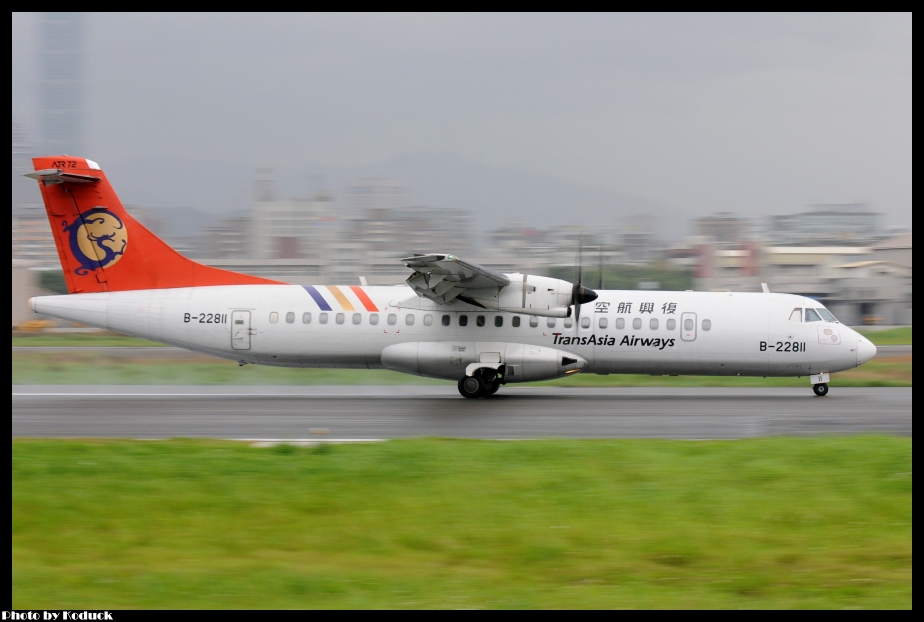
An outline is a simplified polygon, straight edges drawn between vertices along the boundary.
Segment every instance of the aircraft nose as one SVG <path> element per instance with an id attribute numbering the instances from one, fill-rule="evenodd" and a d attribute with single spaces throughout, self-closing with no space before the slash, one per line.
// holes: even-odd
<path id="1" fill-rule="evenodd" d="M 861 365 L 874 358 L 877 352 L 877 347 L 864 337 L 860 336 L 858 339 L 857 360 L 857 364 Z"/>

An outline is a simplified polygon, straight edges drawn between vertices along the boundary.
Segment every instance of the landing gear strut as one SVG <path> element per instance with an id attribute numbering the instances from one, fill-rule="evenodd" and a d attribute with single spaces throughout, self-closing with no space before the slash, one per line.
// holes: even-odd
<path id="1" fill-rule="evenodd" d="M 820 383 L 813 385 L 813 389 L 816 396 L 823 397 L 827 395 L 829 388 L 826 383 Z"/>

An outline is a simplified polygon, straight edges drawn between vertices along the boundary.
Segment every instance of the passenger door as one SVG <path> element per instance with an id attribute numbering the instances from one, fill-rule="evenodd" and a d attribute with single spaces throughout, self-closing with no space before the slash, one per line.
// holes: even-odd
<path id="1" fill-rule="evenodd" d="M 251 311 L 232 311 L 231 336 L 232 349 L 237 350 L 250 350 L 251 346 Z"/>

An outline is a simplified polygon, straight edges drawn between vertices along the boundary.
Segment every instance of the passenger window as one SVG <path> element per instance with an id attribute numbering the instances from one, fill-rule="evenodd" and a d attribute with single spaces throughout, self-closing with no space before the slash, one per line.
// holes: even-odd
<path id="1" fill-rule="evenodd" d="M 675 330 L 676 326 L 676 320 L 672 318 L 667 320 L 666 325 L 667 330 Z"/>
<path id="2" fill-rule="evenodd" d="M 547 319 L 547 327 L 552 328 L 556 327 L 556 318 L 550 318 L 552 317 L 548 318 Z"/>
<path id="3" fill-rule="evenodd" d="M 599 328 L 604 329 L 606 329 L 608 325 L 608 321 L 606 317 L 600 317 L 598 323 Z"/>
<path id="4" fill-rule="evenodd" d="M 328 314 L 323 312 L 319 314 L 319 323 L 324 324 L 328 323 Z"/>
<path id="5" fill-rule="evenodd" d="M 805 321 L 806 323 L 810 322 L 814 322 L 821 321 L 821 318 L 815 310 L 810 308 L 805 308 Z"/>
<path id="6" fill-rule="evenodd" d="M 463 314 L 459 316 L 459 326 L 463 327 L 467 326 L 468 320 L 468 316 Z"/>
<path id="7" fill-rule="evenodd" d="M 585 329 L 590 328 L 591 324 L 591 322 L 590 317 L 584 316 L 581 320 L 581 327 Z"/>
<path id="8" fill-rule="evenodd" d="M 705 320 L 702 320 L 702 329 L 703 331 L 707 331 L 711 330 L 711 320 L 707 319 L 703 319 Z"/>
<path id="9" fill-rule="evenodd" d="M 423 322 L 425 326 L 431 326 L 433 322 L 433 316 L 430 314 L 426 314 L 424 317 Z"/>
<path id="10" fill-rule="evenodd" d="M 369 318 L 369 321 L 370 325 L 377 325 L 379 321 L 379 315 L 377 314 L 371 314 Z"/>
<path id="11" fill-rule="evenodd" d="M 479 316 L 476 316 L 476 325 L 482 328 L 485 324 L 485 316 L 481 315 L 477 315 Z"/>
<path id="12" fill-rule="evenodd" d="M 361 322 L 362 317 L 360 313 L 354 313 L 352 317 L 352 321 L 354 325 L 358 325 L 362 323 Z"/>
<path id="13" fill-rule="evenodd" d="M 295 313 L 293 312 L 287 312 L 286 317 L 286 323 L 290 324 L 294 323 L 295 317 Z"/>
<path id="14" fill-rule="evenodd" d="M 570 318 L 565 318 L 563 321 L 564 328 L 569 329 L 573 326 L 573 322 L 572 318 L 568 317 Z"/>
<path id="15" fill-rule="evenodd" d="M 531 316 L 529 322 L 530 327 L 534 327 L 532 328 L 538 327 L 539 322 L 538 317 L 534 316 Z"/>
<path id="16" fill-rule="evenodd" d="M 794 308 L 790 315 L 789 320 L 795 322 L 802 322 L 802 312 L 801 308 Z"/>
<path id="17" fill-rule="evenodd" d="M 279 317 L 277 312 L 271 312 L 269 316 L 269 321 L 274 324 L 278 322 Z"/>
<path id="18" fill-rule="evenodd" d="M 684 330 L 688 331 L 692 331 L 694 328 L 694 323 L 692 319 L 689 318 L 684 320 Z"/>
<path id="19" fill-rule="evenodd" d="M 339 324 L 343 324 L 345 320 L 345 314 L 341 313 L 337 313 L 336 316 L 336 323 Z"/>
<path id="20" fill-rule="evenodd" d="M 651 318 L 650 321 L 649 325 L 651 330 L 657 330 L 659 325 L 658 319 L 656 318 Z"/>
<path id="21" fill-rule="evenodd" d="M 495 316 L 495 320 L 494 323 L 496 327 L 502 327 L 503 325 L 503 316 Z"/>
<path id="22" fill-rule="evenodd" d="M 640 318 L 636 318 L 634 319 L 633 320 L 633 329 L 641 329 L 642 325 L 642 321 Z"/>
<path id="23" fill-rule="evenodd" d="M 414 314 L 410 313 L 406 315 L 406 325 L 410 326 L 414 324 L 415 320 L 415 318 Z"/>
<path id="24" fill-rule="evenodd" d="M 396 314 L 389 314 L 387 318 L 387 321 L 388 325 L 395 325 L 397 322 L 397 318 Z"/>
<path id="25" fill-rule="evenodd" d="M 311 314 L 310 312 L 304 312 L 302 316 L 302 323 L 305 324 L 310 324 L 312 319 Z"/>
<path id="26" fill-rule="evenodd" d="M 615 321 L 615 325 L 616 329 L 621 330 L 625 329 L 625 322 L 624 318 L 617 318 Z"/>
<path id="27" fill-rule="evenodd" d="M 514 316 L 512 319 L 512 326 L 516 328 L 520 326 L 521 322 L 521 318 L 518 316 Z"/>
<path id="28" fill-rule="evenodd" d="M 443 315 L 441 320 L 442 324 L 442 326 L 450 326 L 451 322 L 451 317 L 448 315 Z"/>

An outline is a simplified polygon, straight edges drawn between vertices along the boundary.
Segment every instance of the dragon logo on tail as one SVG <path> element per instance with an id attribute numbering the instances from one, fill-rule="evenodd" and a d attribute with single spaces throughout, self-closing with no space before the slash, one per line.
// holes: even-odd
<path id="1" fill-rule="evenodd" d="M 72 223 L 63 222 L 64 229 L 69 235 L 69 244 L 73 256 L 81 264 L 74 272 L 82 276 L 98 269 L 105 269 L 115 264 L 123 256 L 127 246 L 127 231 L 121 219 L 104 207 L 94 207 L 76 218 Z"/>

